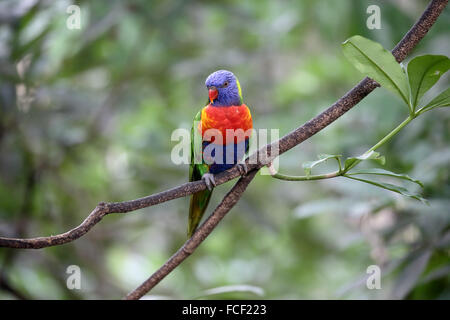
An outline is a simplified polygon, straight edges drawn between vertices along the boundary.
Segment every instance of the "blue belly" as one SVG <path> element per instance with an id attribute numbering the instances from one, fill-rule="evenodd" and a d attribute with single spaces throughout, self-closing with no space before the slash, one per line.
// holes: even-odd
<path id="1" fill-rule="evenodd" d="M 220 145 L 212 144 L 208 142 L 203 142 L 204 161 L 210 165 L 209 172 L 215 174 L 222 172 L 229 169 L 238 163 L 244 156 L 247 149 L 248 149 L 249 143 L 248 139 L 238 144 Z"/>

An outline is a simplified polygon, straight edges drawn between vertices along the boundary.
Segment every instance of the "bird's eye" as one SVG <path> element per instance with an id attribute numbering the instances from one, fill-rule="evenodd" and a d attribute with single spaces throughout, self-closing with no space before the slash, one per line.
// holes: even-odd
<path id="1" fill-rule="evenodd" d="M 223 87 L 227 87 L 229 83 L 228 82 L 227 80 L 225 83 L 224 81 Z"/>

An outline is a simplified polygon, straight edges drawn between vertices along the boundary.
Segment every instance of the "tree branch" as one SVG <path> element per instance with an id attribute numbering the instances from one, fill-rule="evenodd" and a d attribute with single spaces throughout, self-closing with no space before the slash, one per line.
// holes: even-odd
<path id="1" fill-rule="evenodd" d="M 187 240 L 183 246 L 159 269 L 150 277 L 136 289 L 126 296 L 126 299 L 130 300 L 139 299 L 150 290 L 194 252 L 197 247 L 202 243 L 224 217 L 238 201 L 249 184 L 255 176 L 258 170 L 253 170 L 245 176 L 241 177 L 231 190 L 226 195 L 214 211 L 207 219 L 197 230 L 191 238 Z"/>
<path id="2" fill-rule="evenodd" d="M 205 222 L 197 231 L 164 265 L 139 287 L 128 295 L 126 299 L 135 299 L 141 297 L 152 288 L 193 252 L 198 246 L 212 231 L 228 211 L 236 204 L 240 197 L 259 169 L 270 162 L 279 155 L 298 145 L 332 123 L 358 103 L 379 85 L 369 78 L 365 78 L 357 85 L 326 110 L 300 127 L 286 135 L 276 142 L 262 148 L 245 160 L 250 171 L 246 177 L 242 177 Z M 122 202 L 108 203 L 100 203 L 79 226 L 65 233 L 56 236 L 22 239 L 0 237 L 0 247 L 37 249 L 67 243 L 79 238 L 85 234 L 107 214 L 116 213 L 124 213 L 151 206 L 198 192 L 207 188 L 202 180 L 183 184 L 177 187 L 139 199 Z M 447 5 L 448 0 L 432 0 L 419 19 L 392 51 L 398 62 L 403 60 L 426 34 Z M 217 186 L 240 176 L 238 168 L 233 168 L 215 176 Z M 276 150 L 278 145 L 280 151 L 272 154 L 272 150 Z"/>

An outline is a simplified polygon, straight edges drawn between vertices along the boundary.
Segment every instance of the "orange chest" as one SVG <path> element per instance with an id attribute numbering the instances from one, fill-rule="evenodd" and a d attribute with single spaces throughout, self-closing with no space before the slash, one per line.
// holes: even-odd
<path id="1" fill-rule="evenodd" d="M 208 129 L 216 129 L 208 131 L 206 135 L 215 135 L 219 133 L 222 135 L 222 142 L 221 144 L 238 143 L 249 137 L 251 133 L 251 129 L 253 128 L 251 114 L 249 108 L 244 104 L 239 106 L 215 107 L 209 105 L 202 110 L 201 117 L 201 122 L 198 128 L 205 140 L 217 141 L 217 139 L 205 139 L 205 134 Z M 230 137 L 233 133 L 235 137 Z"/>

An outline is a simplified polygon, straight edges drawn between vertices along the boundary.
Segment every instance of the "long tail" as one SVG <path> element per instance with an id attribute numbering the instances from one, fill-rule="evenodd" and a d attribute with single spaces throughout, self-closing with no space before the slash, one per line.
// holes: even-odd
<path id="1" fill-rule="evenodd" d="M 188 228 L 188 237 L 192 236 L 200 222 L 205 211 L 209 203 L 213 191 L 208 190 L 204 190 L 199 192 L 192 195 L 190 199 L 189 219 Z"/>

